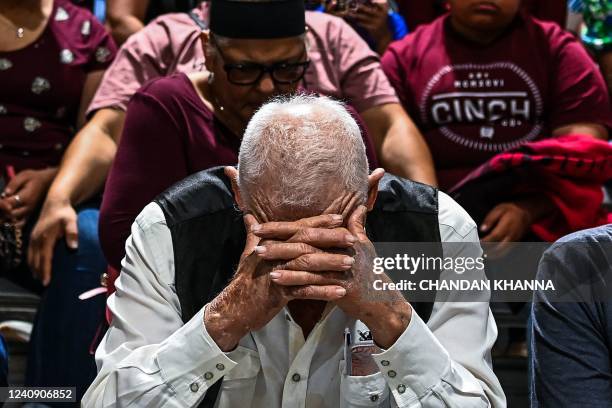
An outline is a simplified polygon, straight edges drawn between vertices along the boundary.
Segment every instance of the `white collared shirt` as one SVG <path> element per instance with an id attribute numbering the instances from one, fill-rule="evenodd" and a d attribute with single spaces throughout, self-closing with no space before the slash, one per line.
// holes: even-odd
<path id="1" fill-rule="evenodd" d="M 329 306 L 306 340 L 286 308 L 274 317 L 265 327 L 242 338 L 237 348 L 229 353 L 222 352 L 208 334 L 203 323 L 204 308 L 184 325 L 174 283 L 174 259 L 171 235 L 160 207 L 152 202 L 139 215 L 132 227 L 132 234 L 127 242 L 122 272 L 116 283 L 117 291 L 107 301 L 113 317 L 112 324 L 96 352 L 98 375 L 81 402 L 87 407 L 131 406 L 140 407 L 196 407 L 210 386 L 221 380 L 221 387 L 215 406 L 219 408 L 326 407 L 505 407 L 505 396 L 491 366 L 490 350 L 496 339 L 497 329 L 487 302 L 460 303 L 436 302 L 427 325 L 415 312 L 406 330 L 389 349 L 373 356 L 380 372 L 367 376 L 350 376 L 345 372 L 343 335 L 345 328 L 367 329 L 362 323 L 345 315 L 339 308 Z M 476 225 L 462 208 L 446 195 L 439 192 L 439 225 L 442 242 L 479 242 Z M 465 248 L 478 248 L 479 253 L 443 255 L 479 257 L 482 253 L 478 246 L 470 245 Z"/>

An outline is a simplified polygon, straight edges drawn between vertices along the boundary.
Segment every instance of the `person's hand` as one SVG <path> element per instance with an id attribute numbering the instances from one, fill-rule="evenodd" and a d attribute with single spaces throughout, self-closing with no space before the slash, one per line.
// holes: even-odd
<path id="1" fill-rule="evenodd" d="M 492 209 L 486 216 L 480 227 L 480 231 L 485 234 L 481 241 L 483 242 L 498 243 L 490 251 L 488 255 L 496 258 L 504 255 L 509 250 L 511 243 L 519 241 L 525 236 L 534 220 L 534 219 L 527 206 L 519 202 L 507 202 L 499 204 Z"/>
<path id="2" fill-rule="evenodd" d="M 370 3 L 364 3 L 359 5 L 356 10 L 349 12 L 348 16 L 360 26 L 366 30 L 372 37 L 375 41 L 377 46 L 377 51 L 381 54 L 385 51 L 387 47 L 393 40 L 391 32 L 389 28 L 388 22 L 389 6 L 386 0 L 376 0 Z"/>
<path id="3" fill-rule="evenodd" d="M 351 11 L 350 0 L 327 0 L 323 2 L 325 12 L 335 16 L 341 18 L 348 16 Z"/>
<path id="4" fill-rule="evenodd" d="M 233 349 L 242 337 L 250 331 L 258 330 L 270 321 L 292 299 L 303 299 L 334 301 L 345 294 L 345 289 L 337 285 L 306 285 L 285 287 L 271 283 L 271 274 L 275 265 L 260 255 L 266 251 L 262 248 L 273 248 L 281 259 L 291 259 L 297 251 L 304 250 L 305 244 L 288 245 L 263 239 L 255 234 L 256 230 L 267 229 L 266 224 L 259 224 L 253 215 L 246 214 L 244 220 L 247 236 L 245 246 L 237 271 L 232 281 L 206 308 L 204 322 L 208 332 L 218 346 L 225 351 Z M 269 223 L 288 234 L 298 231 L 316 228 L 328 229 L 338 227 L 342 222 L 342 215 L 327 214 L 294 222 L 278 223 Z"/>
<path id="5" fill-rule="evenodd" d="M 286 261 L 270 274 L 273 283 L 290 288 L 295 287 L 338 286 L 346 289 L 346 294 L 334 301 L 346 314 L 362 321 L 371 329 L 375 341 L 384 348 L 392 345 L 405 329 L 410 321 L 412 308 L 398 291 L 385 292 L 382 299 L 378 299 L 373 290 L 374 280 L 380 279 L 386 282 L 392 282 L 386 275 L 374 275 L 373 270 L 373 262 L 376 255 L 374 248 L 365 233 L 364 225 L 367 208 L 359 205 L 351 214 L 346 228 L 339 227 L 334 229 L 304 228 L 294 231 L 287 231 L 277 227 L 276 223 L 264 224 L 254 233 L 262 238 L 272 239 L 274 243 L 270 245 L 259 245 L 256 251 L 261 258 L 270 261 Z"/>
<path id="6" fill-rule="evenodd" d="M 76 212 L 70 203 L 68 199 L 63 200 L 59 200 L 48 197 L 44 204 L 40 215 L 31 235 L 27 259 L 31 270 L 35 277 L 41 280 L 46 287 L 49 284 L 51 276 L 51 269 L 53 253 L 56 242 L 63 237 L 66 239 L 66 243 L 69 248 L 75 250 L 78 248 L 78 239 L 77 216 Z"/>
<path id="7" fill-rule="evenodd" d="M 41 170 L 24 170 L 16 174 L 9 182 L 0 196 L 0 209 L 3 219 L 10 219 L 22 225 L 38 206 L 43 199 L 51 183 L 57 172 L 57 168 L 48 168 Z"/>

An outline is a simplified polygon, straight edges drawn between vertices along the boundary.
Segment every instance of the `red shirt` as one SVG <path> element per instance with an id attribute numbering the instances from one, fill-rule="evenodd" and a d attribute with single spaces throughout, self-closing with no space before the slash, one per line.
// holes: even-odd
<path id="1" fill-rule="evenodd" d="M 200 98 L 187 74 L 179 73 L 172 76 L 153 80 L 140 89 L 130 101 L 120 144 L 106 184 L 100 215 L 99 230 L 101 244 L 107 260 L 115 269 L 120 270 L 120 263 L 124 255 L 125 242 L 130 234 L 130 227 L 141 210 L 158 195 L 177 182 L 194 173 L 216 166 L 237 164 L 240 139 L 218 120 Z M 364 141 L 371 168 L 375 168 L 377 163 L 371 141 L 366 135 Z"/>
<path id="2" fill-rule="evenodd" d="M 382 58 L 383 67 L 396 90 L 405 108 L 423 133 L 433 155 L 441 188 L 448 189 L 475 168 L 496 154 L 525 142 L 550 136 L 552 130 L 564 125 L 581 122 L 591 122 L 612 128 L 612 114 L 604 81 L 597 67 L 580 44 L 570 35 L 553 23 L 546 23 L 521 14 L 498 40 L 485 46 L 469 42 L 454 32 L 446 15 L 392 45 Z"/>
<path id="3" fill-rule="evenodd" d="M 106 69 L 116 53 L 116 47 L 104 28 L 91 13 L 64 0 L 56 0 L 47 25 L 39 38 L 29 45 L 16 51 L 0 52 L 0 166 L 11 164 L 19 171 L 25 169 L 36 169 L 58 165 L 64 151 L 74 134 L 83 88 L 87 74 L 93 71 Z"/>

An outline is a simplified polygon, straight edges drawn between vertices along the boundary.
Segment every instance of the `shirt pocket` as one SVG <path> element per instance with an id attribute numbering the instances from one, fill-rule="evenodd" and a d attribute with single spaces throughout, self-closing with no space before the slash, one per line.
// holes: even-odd
<path id="1" fill-rule="evenodd" d="M 389 398 L 390 394 L 389 389 L 382 373 L 380 372 L 365 376 L 348 376 L 345 372 L 345 361 L 341 360 L 339 364 L 339 374 L 341 378 L 340 403 L 340 408 L 351 408 L 374 407 L 378 408 L 389 407 Z"/>

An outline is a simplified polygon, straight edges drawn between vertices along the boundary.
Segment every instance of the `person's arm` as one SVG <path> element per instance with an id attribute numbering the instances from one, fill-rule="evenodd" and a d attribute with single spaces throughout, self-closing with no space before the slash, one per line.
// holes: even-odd
<path id="1" fill-rule="evenodd" d="M 561 126 L 553 130 L 553 136 L 560 136 L 576 134 L 587 135 L 597 139 L 608 141 L 609 135 L 608 131 L 605 126 L 595 123 L 571 123 L 573 124 L 565 125 Z"/>
<path id="2" fill-rule="evenodd" d="M 431 185 L 436 186 L 437 182 L 432 158 L 427 144 L 413 122 L 398 103 L 391 103 L 371 108 L 360 114 L 365 122 L 377 148 L 377 154 L 383 167 L 389 172 L 412 180 Z"/>
<path id="3" fill-rule="evenodd" d="M 90 198 L 102 190 L 106 176 L 115 157 L 118 141 L 122 131 L 125 118 L 125 112 L 117 109 L 101 109 L 95 113 L 91 120 L 84 126 L 71 143 L 63 157 L 59 173 L 48 194 L 48 201 L 65 201 L 72 206 L 76 206 Z"/>
<path id="4" fill-rule="evenodd" d="M 123 126 L 124 115 L 122 111 L 111 109 L 102 109 L 81 129 L 69 146 L 63 157 L 58 173 L 50 187 L 37 222 L 31 235 L 28 251 L 28 262 L 33 273 L 41 278 L 44 283 L 50 279 L 53 252 L 57 241 L 64 236 L 69 248 L 76 249 L 78 245 L 77 215 L 74 207 L 92 197 L 102 189 L 117 148 L 116 142 Z"/>
<path id="5" fill-rule="evenodd" d="M 112 323 L 96 352 L 98 374 L 83 398 L 83 407 L 131 406 L 154 407 L 175 407 L 196 406 L 205 395 L 207 389 L 239 363 L 234 361 L 221 351 L 209 335 L 204 324 L 204 308 L 185 324 L 181 318 L 180 303 L 174 288 L 174 274 L 173 255 L 172 240 L 161 209 L 154 202 L 145 208 L 132 227 L 132 234 L 126 245 L 127 254 L 120 276 L 116 282 L 116 292 L 108 299 L 108 306 L 112 314 Z M 204 377 L 205 373 L 213 373 L 210 379 Z"/>
<path id="6" fill-rule="evenodd" d="M 554 79 L 551 99 L 552 103 L 549 118 L 550 126 L 553 136 L 558 136 L 572 134 L 584 134 L 600 139 L 607 140 L 609 131 L 612 127 L 612 110 L 606 84 L 597 65 L 593 61 L 582 45 L 569 34 L 562 34 L 557 46 L 558 50 L 555 56 L 554 65 L 555 69 L 552 75 Z"/>
<path id="7" fill-rule="evenodd" d="M 86 121 L 86 113 L 87 109 L 93 98 L 101 82 L 104 75 L 105 70 L 96 70 L 87 74 L 84 85 L 83 86 L 83 90 L 79 107 L 79 111 L 77 117 L 77 129 L 81 129 L 85 125 Z"/>
<path id="8" fill-rule="evenodd" d="M 143 28 L 147 10 L 149 6 L 150 0 L 107 0 L 106 5 L 106 14 L 107 22 L 110 28 L 113 37 L 119 45 L 123 44 L 130 36 Z"/>
<path id="9" fill-rule="evenodd" d="M 99 227 L 100 242 L 104 253 L 110 265 L 119 271 L 126 240 L 129 235 L 131 225 L 140 211 L 162 191 L 189 175 L 186 155 L 181 135 L 186 132 L 177 125 L 164 104 L 158 100 L 151 90 L 157 83 L 153 82 L 146 88 L 141 89 L 130 102 L 119 146 L 106 183 L 100 214 Z"/>

